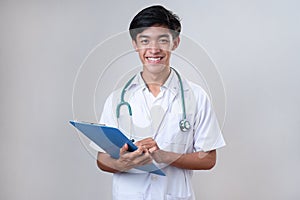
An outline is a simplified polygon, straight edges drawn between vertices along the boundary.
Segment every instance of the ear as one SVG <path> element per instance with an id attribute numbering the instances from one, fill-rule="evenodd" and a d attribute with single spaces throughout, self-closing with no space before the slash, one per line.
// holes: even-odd
<path id="1" fill-rule="evenodd" d="M 132 40 L 132 44 L 136 52 L 138 51 L 138 48 L 135 40 Z"/>
<path id="2" fill-rule="evenodd" d="M 172 51 L 176 49 L 179 45 L 180 41 L 180 37 L 179 36 L 177 37 L 173 40 L 173 44 Z"/>

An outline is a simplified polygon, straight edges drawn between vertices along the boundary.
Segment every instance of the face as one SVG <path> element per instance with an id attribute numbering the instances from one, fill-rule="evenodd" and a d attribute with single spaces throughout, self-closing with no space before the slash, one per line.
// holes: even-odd
<path id="1" fill-rule="evenodd" d="M 148 72 L 154 74 L 160 73 L 167 70 L 169 71 L 170 63 L 171 51 L 176 49 L 180 41 L 179 37 L 173 39 L 172 35 L 170 30 L 166 28 L 153 26 L 146 29 L 142 32 L 138 34 L 135 41 L 133 41 L 133 45 L 136 51 L 138 52 L 140 59 L 143 64 L 143 71 Z"/>

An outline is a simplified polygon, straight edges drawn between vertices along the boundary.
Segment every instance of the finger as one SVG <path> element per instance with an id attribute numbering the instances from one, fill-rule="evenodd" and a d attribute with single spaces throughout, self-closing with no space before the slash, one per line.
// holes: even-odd
<path id="1" fill-rule="evenodd" d="M 145 149 L 142 147 L 138 147 L 138 149 L 133 152 L 128 153 L 128 156 L 132 159 L 133 159 L 140 156 L 144 153 Z"/>
<path id="2" fill-rule="evenodd" d="M 154 161 L 151 159 L 145 159 L 143 160 L 136 165 L 142 166 L 143 165 L 150 164 Z"/>
<path id="3" fill-rule="evenodd" d="M 141 141 L 143 141 L 147 142 L 154 141 L 154 139 L 150 137 L 146 138 Z"/>
<path id="4" fill-rule="evenodd" d="M 148 150 L 151 155 L 154 151 L 158 150 L 158 148 L 159 147 L 155 146 L 148 149 Z"/>
<path id="5" fill-rule="evenodd" d="M 156 142 L 152 139 L 154 138 L 149 137 L 147 138 L 146 138 L 136 142 L 135 144 L 138 146 L 145 145 L 146 144 Z"/>
<path id="6" fill-rule="evenodd" d="M 139 141 L 138 141 L 134 144 L 139 147 L 139 146 L 143 146 L 143 145 L 147 144 L 147 142 L 143 140 Z"/>
<path id="7" fill-rule="evenodd" d="M 128 146 L 126 142 L 121 149 L 120 147 L 120 155 L 122 155 L 126 153 L 127 153 L 128 149 Z"/>
<path id="8" fill-rule="evenodd" d="M 143 165 L 151 163 L 153 159 L 152 159 L 151 155 L 147 152 L 142 155 L 136 158 L 135 161 L 136 165 Z"/>
<path id="9" fill-rule="evenodd" d="M 153 160 L 153 159 L 150 153 L 148 151 L 146 154 L 145 152 L 145 157 L 143 165 L 151 163 Z"/>
<path id="10" fill-rule="evenodd" d="M 143 146 L 149 150 L 150 150 L 151 153 L 156 150 L 159 149 L 159 148 L 156 142 L 154 140 L 148 143 L 143 145 Z"/>

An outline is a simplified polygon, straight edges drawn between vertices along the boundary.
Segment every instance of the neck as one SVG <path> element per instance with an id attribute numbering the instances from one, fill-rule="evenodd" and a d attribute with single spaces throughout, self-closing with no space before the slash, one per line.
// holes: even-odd
<path id="1" fill-rule="evenodd" d="M 164 67 L 166 68 L 161 71 L 156 73 L 153 73 L 149 71 L 146 69 L 144 69 L 142 73 L 142 77 L 146 84 L 148 85 L 148 84 L 163 85 L 168 78 L 170 74 L 171 70 L 170 67 Z"/>
<path id="2" fill-rule="evenodd" d="M 152 73 L 149 71 L 145 69 L 144 69 L 142 73 L 142 77 L 151 93 L 155 96 L 156 96 L 159 94 L 160 90 L 160 88 L 165 82 L 168 78 L 170 74 L 171 70 L 170 67 L 165 67 L 163 70 L 158 73 Z"/>

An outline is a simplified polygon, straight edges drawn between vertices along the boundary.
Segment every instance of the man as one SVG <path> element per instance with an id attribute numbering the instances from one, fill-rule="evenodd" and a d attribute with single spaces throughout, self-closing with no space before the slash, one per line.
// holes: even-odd
<path id="1" fill-rule="evenodd" d="M 97 163 L 99 168 L 104 171 L 113 173 L 113 199 L 145 199 L 150 200 L 177 199 L 186 200 L 195 199 L 191 183 L 192 170 L 207 170 L 213 168 L 216 162 L 216 149 L 225 145 L 218 123 L 207 96 L 203 89 L 199 86 L 182 78 L 176 70 L 170 67 L 171 52 L 179 46 L 181 25 L 177 16 L 170 11 L 161 6 L 152 6 L 141 10 L 134 18 L 129 27 L 133 46 L 138 54 L 143 66 L 142 72 L 138 74 L 129 81 L 123 89 L 113 92 L 106 101 L 100 122 L 110 126 L 117 127 L 135 139 L 138 150 L 129 153 L 127 143 L 120 150 L 120 159 L 114 159 L 99 149 Z M 139 171 L 133 168 L 154 162 L 165 172 L 166 176 L 161 176 L 146 172 Z M 132 113 L 132 117 L 129 117 L 127 109 L 117 110 L 120 99 L 120 95 L 124 95 Z M 183 123 L 179 122 L 184 118 Z"/>

